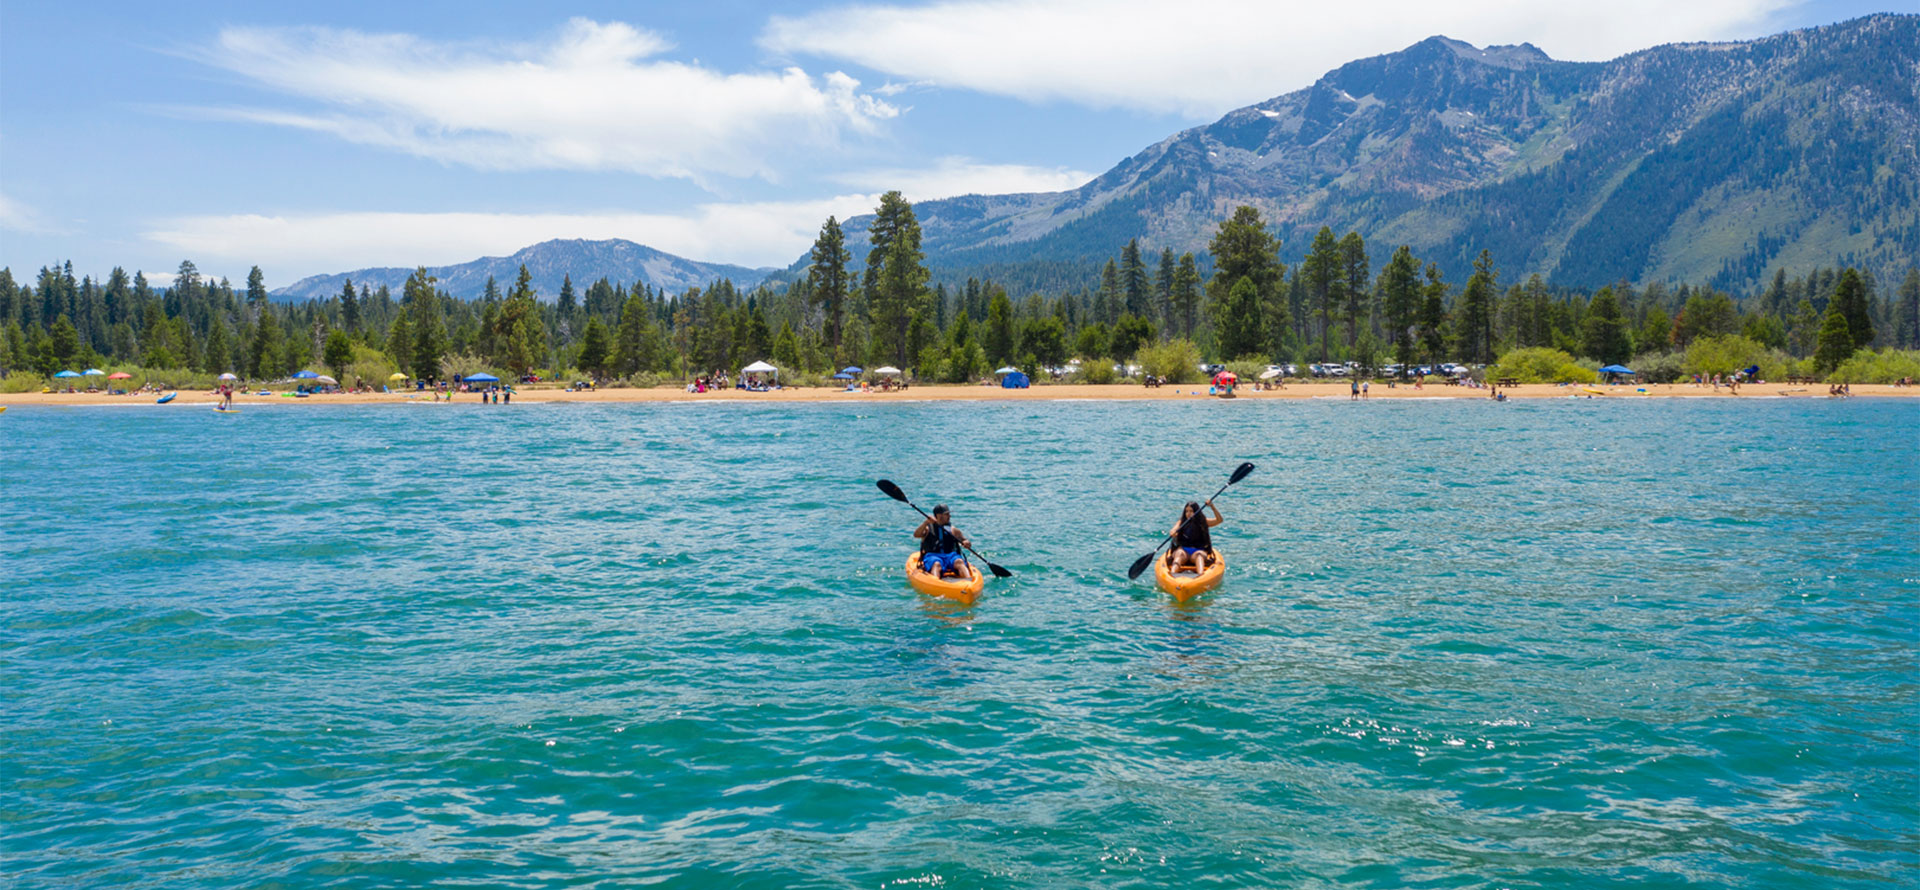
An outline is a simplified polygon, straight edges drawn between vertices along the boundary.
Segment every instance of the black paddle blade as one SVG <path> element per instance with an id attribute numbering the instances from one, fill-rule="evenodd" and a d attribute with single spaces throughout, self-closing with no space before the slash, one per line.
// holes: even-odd
<path id="1" fill-rule="evenodd" d="M 990 571 L 995 577 L 1002 578 L 1007 578 L 1012 577 L 1012 572 L 999 565 L 988 562 L 987 566 Z"/>
<path id="2" fill-rule="evenodd" d="M 1128 572 L 1128 576 L 1129 580 L 1136 580 L 1151 564 L 1158 552 L 1158 547 L 1156 550 L 1139 558 L 1133 563 Z"/>
<path id="3" fill-rule="evenodd" d="M 897 501 L 905 502 L 909 501 L 907 497 L 898 485 L 889 480 L 882 479 L 877 481 L 877 487 L 891 498 Z"/>
<path id="4" fill-rule="evenodd" d="M 1242 464 L 1234 471 L 1229 480 L 1228 485 L 1234 484 L 1242 480 L 1252 472 L 1256 467 L 1252 462 L 1247 462 Z"/>

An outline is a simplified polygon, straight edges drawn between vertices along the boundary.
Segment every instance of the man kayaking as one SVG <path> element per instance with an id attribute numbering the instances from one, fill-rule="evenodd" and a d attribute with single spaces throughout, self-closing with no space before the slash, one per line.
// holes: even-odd
<path id="1" fill-rule="evenodd" d="M 921 542 L 922 570 L 937 577 L 955 576 L 964 580 L 972 577 L 970 566 L 961 554 L 961 546 L 971 544 L 963 533 L 951 527 L 951 517 L 948 505 L 941 504 L 934 507 L 930 519 L 924 521 L 913 533 Z"/>
<path id="2" fill-rule="evenodd" d="M 1205 517 L 1200 504 L 1188 502 L 1183 509 L 1181 518 L 1172 531 L 1174 545 L 1169 551 L 1169 566 L 1175 573 L 1189 567 L 1196 573 L 1204 573 L 1213 554 L 1209 528 L 1222 523 L 1223 517 L 1210 499 L 1205 506 L 1213 511 L 1212 518 Z"/>

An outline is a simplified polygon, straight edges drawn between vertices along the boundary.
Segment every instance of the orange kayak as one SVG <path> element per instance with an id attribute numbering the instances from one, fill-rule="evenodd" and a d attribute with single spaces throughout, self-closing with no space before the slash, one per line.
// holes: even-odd
<path id="1" fill-rule="evenodd" d="M 1215 550 L 1206 570 L 1197 574 L 1190 569 L 1184 569 L 1178 573 L 1172 572 L 1167 558 L 1161 557 L 1155 559 L 1155 576 L 1158 586 L 1178 600 L 1183 601 L 1214 588 L 1223 580 L 1225 567 L 1224 558 Z"/>
<path id="2" fill-rule="evenodd" d="M 963 579 L 955 577 L 941 578 L 921 570 L 922 558 L 920 552 L 916 551 L 908 556 L 905 567 L 907 579 L 913 588 L 923 594 L 949 599 L 968 604 L 974 603 L 984 588 L 984 573 L 969 564 L 969 577 Z"/>

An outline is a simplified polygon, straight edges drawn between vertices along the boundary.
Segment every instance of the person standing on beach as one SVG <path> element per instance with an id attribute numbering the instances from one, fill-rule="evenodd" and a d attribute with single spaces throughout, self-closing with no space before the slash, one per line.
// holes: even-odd
<path id="1" fill-rule="evenodd" d="M 1360 397 L 1360 385 L 1356 378 L 1355 380 L 1350 380 L 1350 400 L 1358 400 Z"/>
<path id="2" fill-rule="evenodd" d="M 1364 399 L 1370 398 L 1370 381 L 1362 381 L 1360 385 L 1361 397 Z"/>

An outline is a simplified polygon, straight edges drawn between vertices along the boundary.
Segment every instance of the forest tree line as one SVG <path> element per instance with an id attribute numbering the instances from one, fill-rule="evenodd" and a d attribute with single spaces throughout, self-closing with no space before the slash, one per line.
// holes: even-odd
<path id="1" fill-rule="evenodd" d="M 348 281 L 334 297 L 288 304 L 272 301 L 257 265 L 242 286 L 207 279 L 184 261 L 167 287 L 155 288 L 141 272 L 76 277 L 71 263 L 41 268 L 30 284 L 0 268 L 0 372 L 47 376 L 60 369 L 115 366 L 269 380 L 317 365 L 377 385 L 392 371 L 434 381 L 477 371 L 625 379 L 645 384 L 734 369 L 762 358 L 804 379 L 848 366 L 895 365 L 926 381 L 967 382 L 1009 365 L 1036 373 L 1079 358 L 1097 380 L 1115 363 L 1137 362 L 1162 375 L 1201 361 L 1398 363 L 1489 363 L 1514 349 L 1553 349 L 1600 365 L 1670 355 L 1704 338 L 1725 338 L 1830 372 L 1861 348 L 1920 349 L 1920 270 L 1890 288 L 1855 269 L 1814 269 L 1796 277 L 1778 269 L 1765 289 L 1738 296 L 1702 286 L 1621 283 L 1589 292 L 1554 287 L 1539 276 L 1505 282 L 1491 254 L 1483 250 L 1460 285 L 1401 245 L 1375 270 L 1362 235 L 1323 228 L 1292 262 L 1255 209 L 1243 206 L 1221 224 L 1205 255 L 1146 250 L 1136 239 L 1119 246 L 1094 280 L 1075 290 L 1014 296 L 990 279 L 931 285 L 914 208 L 895 191 L 882 197 L 865 244 L 848 244 L 837 219 L 827 218 L 798 280 L 742 291 L 726 279 L 677 293 L 604 279 L 579 287 L 568 277 L 550 301 L 536 291 L 524 266 L 511 284 L 489 280 L 477 299 L 452 297 L 421 267 L 397 294 Z"/>

